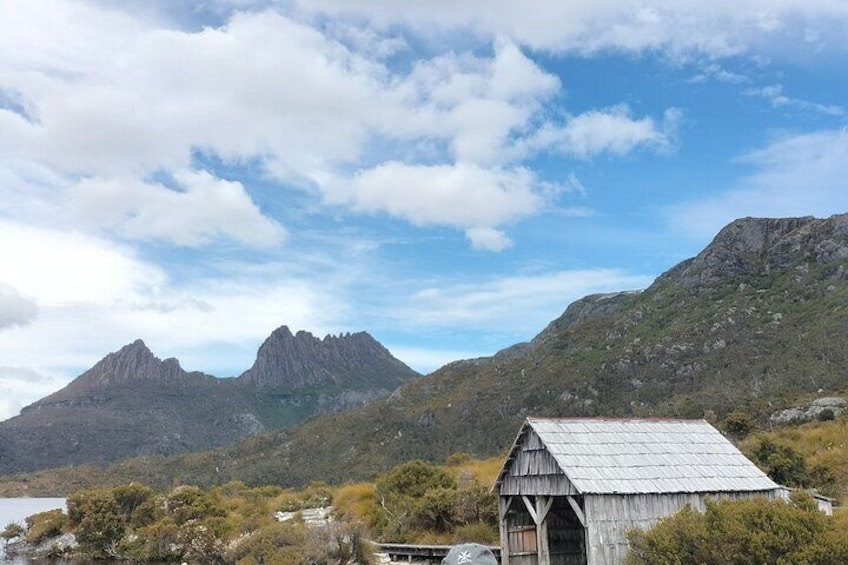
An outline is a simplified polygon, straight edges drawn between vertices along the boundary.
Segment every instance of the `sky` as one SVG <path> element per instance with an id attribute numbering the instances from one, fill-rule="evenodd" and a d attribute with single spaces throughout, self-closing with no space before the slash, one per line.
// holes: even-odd
<path id="1" fill-rule="evenodd" d="M 450 0 L 197 0 L 5 0 L 0 3 L 0 420 L 62 386 L 110 352 L 141 337 L 159 358 L 177 357 L 184 368 L 227 378 L 249 368 L 262 341 L 281 324 L 319 336 L 366 330 L 408 365 L 425 374 L 452 360 L 482 356 L 533 337 L 574 300 L 590 293 L 641 289 L 678 262 L 698 253 L 724 225 L 738 217 L 827 216 L 848 211 L 848 3 L 841 0 Z"/>

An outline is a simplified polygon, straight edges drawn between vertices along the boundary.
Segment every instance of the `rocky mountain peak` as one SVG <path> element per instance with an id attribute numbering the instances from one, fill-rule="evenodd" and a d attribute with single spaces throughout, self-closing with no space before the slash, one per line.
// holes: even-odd
<path id="1" fill-rule="evenodd" d="M 694 258 L 679 264 L 659 278 L 658 282 L 672 281 L 687 287 L 707 286 L 726 278 L 741 275 L 767 274 L 805 263 L 816 263 L 823 264 L 848 259 L 848 213 L 820 220 L 810 216 L 805 217 L 776 219 L 768 218 L 742 218 L 731 223 L 721 230 L 709 245 Z"/>
<path id="2" fill-rule="evenodd" d="M 178 360 L 174 358 L 161 360 L 155 356 L 142 340 L 138 339 L 115 352 L 109 354 L 74 381 L 80 386 L 84 386 L 88 388 L 99 388 L 132 381 L 140 381 L 160 382 L 178 379 L 188 374 L 181 367 Z"/>
<path id="3" fill-rule="evenodd" d="M 287 326 L 281 326 L 272 333 L 259 348 L 254 365 L 239 377 L 240 381 L 249 383 L 260 388 L 287 391 L 344 384 L 393 389 L 418 374 L 392 356 L 390 352 L 366 332 L 346 333 L 337 336 L 329 335 L 320 340 L 309 332 L 301 330 L 294 335 Z"/>

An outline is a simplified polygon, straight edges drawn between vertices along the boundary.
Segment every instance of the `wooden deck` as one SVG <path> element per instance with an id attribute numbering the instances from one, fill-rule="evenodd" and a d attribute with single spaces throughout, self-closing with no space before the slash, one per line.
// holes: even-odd
<path id="1" fill-rule="evenodd" d="M 408 544 L 380 543 L 374 543 L 380 553 L 388 554 L 389 558 L 393 561 L 420 562 L 425 562 L 433 564 L 439 564 L 453 546 L 451 545 L 430 545 Z M 494 554 L 497 559 L 500 560 L 500 547 L 494 546 L 487 546 Z"/>

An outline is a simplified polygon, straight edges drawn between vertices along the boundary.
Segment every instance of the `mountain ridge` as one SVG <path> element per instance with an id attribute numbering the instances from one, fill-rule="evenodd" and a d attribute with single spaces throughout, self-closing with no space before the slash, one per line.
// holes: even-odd
<path id="1" fill-rule="evenodd" d="M 389 396 L 356 409 L 314 417 L 296 427 L 269 432 L 209 453 L 156 460 L 154 477 L 150 462 L 128 461 L 112 469 L 124 479 L 135 477 L 152 482 L 175 477 L 200 484 L 241 480 L 251 484 L 300 485 L 317 479 L 331 482 L 364 479 L 410 458 L 440 461 L 452 453 L 466 452 L 481 456 L 494 456 L 510 445 L 516 430 L 526 416 L 616 416 L 706 418 L 715 422 L 738 409 L 765 423 L 773 412 L 796 405 L 799 398 L 848 391 L 848 254 L 848 213 L 827 218 L 741 219 L 726 226 L 701 253 L 670 268 L 643 291 L 587 296 L 571 304 L 530 342 L 511 346 L 489 357 L 453 362 L 425 377 L 406 383 Z"/>
<path id="2" fill-rule="evenodd" d="M 302 330 L 294 336 L 284 325 L 271 335 L 286 335 L 287 348 L 269 338 L 258 351 L 257 360 L 266 356 L 285 361 L 286 374 L 276 366 L 264 367 L 264 384 L 247 378 L 218 378 L 199 372 L 186 372 L 176 358 L 158 359 L 140 338 L 110 353 L 63 388 L 23 408 L 19 415 L 0 423 L 0 473 L 16 473 L 66 465 L 105 464 L 132 456 L 169 455 L 218 447 L 279 427 L 291 426 L 314 415 L 359 406 L 391 393 L 397 386 L 419 376 L 365 332 L 328 336 L 323 341 Z M 346 359 L 356 359 L 358 363 L 345 367 Z"/>

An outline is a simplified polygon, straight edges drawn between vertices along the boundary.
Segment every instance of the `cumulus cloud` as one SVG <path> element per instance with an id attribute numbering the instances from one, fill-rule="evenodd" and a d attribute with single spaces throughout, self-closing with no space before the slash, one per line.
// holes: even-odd
<path id="1" fill-rule="evenodd" d="M 822 131 L 786 137 L 776 140 L 765 147 L 741 158 L 740 162 L 751 166 L 754 170 L 735 187 L 714 198 L 684 202 L 669 208 L 669 221 L 677 231 L 706 239 L 734 219 L 745 216 L 778 217 L 809 215 L 824 217 L 848 210 L 848 192 L 845 188 L 845 180 L 848 176 L 848 130 L 823 130 Z"/>
<path id="2" fill-rule="evenodd" d="M 576 115 L 563 124 L 552 122 L 545 105 L 561 93 L 560 80 L 537 64 L 508 34 L 496 34 L 484 40 L 492 49 L 438 54 L 405 68 L 389 65 L 384 58 L 406 45 L 390 33 L 342 20 L 327 27 L 275 10 L 231 11 L 223 22 L 189 31 L 155 19 L 155 10 L 139 16 L 100 4 L 48 0 L 37 8 L 26 2 L 7 2 L 0 13 L 0 63 L 5 69 L 2 88 L 15 103 L 0 109 L 0 193 L 15 193 L 33 219 L 88 229 L 91 225 L 130 238 L 163 240 L 189 246 L 204 245 L 224 236 L 249 246 L 281 242 L 285 229 L 258 209 L 247 187 L 234 180 L 220 179 L 197 163 L 198 156 L 210 156 L 227 164 L 251 163 L 272 180 L 321 191 L 326 201 L 366 212 L 378 210 L 420 225 L 436 224 L 467 228 L 501 229 L 510 219 L 538 212 L 547 188 L 529 178 L 521 163 L 538 152 L 552 148 L 583 159 L 601 153 L 620 155 L 642 146 L 658 151 L 671 145 L 671 112 L 660 122 L 648 116 L 635 117 L 623 106 Z M 493 195 L 496 201 L 482 211 L 461 205 L 470 199 L 448 177 L 480 177 L 486 186 L 471 196 Z M 385 187 L 388 177 L 405 177 L 421 192 L 414 198 L 423 212 L 411 209 L 409 190 Z M 432 184 L 423 187 L 415 177 L 426 170 L 437 175 Z M 20 173 L 41 170 L 49 184 Z M 173 187 L 149 180 L 163 175 L 174 179 Z M 338 196 L 337 185 L 352 187 L 352 195 Z M 450 211 L 435 213 L 433 208 L 446 205 Z M 504 212 L 506 198 L 512 211 Z"/>
<path id="3" fill-rule="evenodd" d="M 174 174 L 179 190 L 170 189 L 160 184 L 146 183 L 133 179 L 124 180 L 89 178 L 79 181 L 71 190 L 70 199 L 76 221 L 83 225 L 111 229 L 126 237 L 141 239 L 166 239 L 185 246 L 198 246 L 209 242 L 217 236 L 227 236 L 252 246 L 270 246 L 282 240 L 285 231 L 277 222 L 264 216 L 248 195 L 240 182 L 222 180 L 205 171 L 183 171 Z"/>
<path id="4" fill-rule="evenodd" d="M 405 219 L 416 225 L 444 225 L 462 228 L 491 227 L 535 212 L 542 206 L 544 186 L 530 170 L 522 168 L 506 169 L 485 168 L 471 164 L 441 165 L 409 165 L 397 162 L 389 162 L 369 170 L 361 171 L 349 183 L 345 178 L 324 186 L 329 202 L 350 204 L 354 209 L 368 213 L 382 212 Z"/>
<path id="5" fill-rule="evenodd" d="M 34 300 L 24 297 L 14 288 L 0 281 L 0 330 L 11 327 L 25 325 L 29 323 L 36 317 L 38 309 Z"/>
<path id="6" fill-rule="evenodd" d="M 674 148 L 677 131 L 683 113 L 675 108 L 666 109 L 660 122 L 649 116 L 638 118 L 632 117 L 630 109 L 624 104 L 610 108 L 589 111 L 569 118 L 561 125 L 547 123 L 535 133 L 517 144 L 518 150 L 531 153 L 545 148 L 582 159 L 586 159 L 605 154 L 620 156 L 628 153 L 639 147 L 659 153 L 666 152 Z"/>

